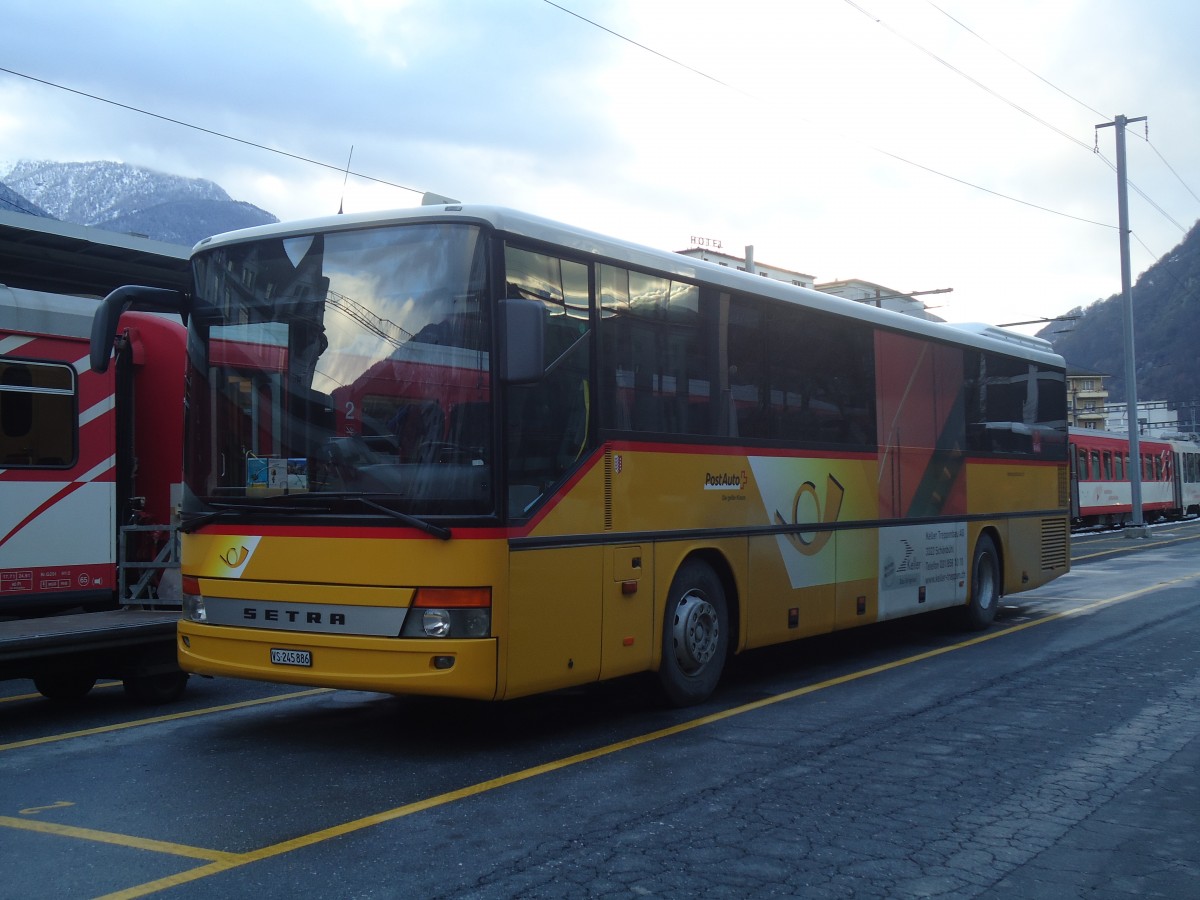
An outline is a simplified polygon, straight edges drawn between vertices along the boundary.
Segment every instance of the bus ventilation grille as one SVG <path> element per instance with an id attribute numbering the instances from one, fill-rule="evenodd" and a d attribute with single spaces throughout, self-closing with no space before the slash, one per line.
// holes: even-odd
<path id="1" fill-rule="evenodd" d="M 1042 571 L 1048 571 L 1067 568 L 1069 555 L 1069 535 L 1068 522 L 1066 518 L 1042 519 Z"/>
<path id="2" fill-rule="evenodd" d="M 613 526 L 612 505 L 613 457 L 611 447 L 605 447 L 603 460 L 604 498 L 604 531 L 611 531 Z"/>
<path id="3" fill-rule="evenodd" d="M 1070 472 L 1068 466 L 1064 465 L 1059 467 L 1058 472 L 1058 506 L 1065 508 L 1070 505 Z"/>

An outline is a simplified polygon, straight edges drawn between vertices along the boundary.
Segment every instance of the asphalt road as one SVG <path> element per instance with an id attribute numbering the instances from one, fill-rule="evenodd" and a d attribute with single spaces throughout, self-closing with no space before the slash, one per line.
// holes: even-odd
<path id="1" fill-rule="evenodd" d="M 0 898 L 165 897 L 277 898 L 742 897 L 934 897 L 1109 898 L 1194 896 L 1200 876 L 1200 526 L 1192 523 L 1153 531 L 1145 541 L 1100 534 L 1073 542 L 1074 572 L 1043 589 L 1009 598 L 997 625 L 980 635 L 961 635 L 934 618 L 906 620 L 747 655 L 736 662 L 712 703 L 685 711 L 663 710 L 644 680 L 634 679 L 492 707 L 194 678 L 183 700 L 166 707 L 136 707 L 118 687 L 99 687 L 82 703 L 67 707 L 42 700 L 23 682 L 0 682 Z"/>

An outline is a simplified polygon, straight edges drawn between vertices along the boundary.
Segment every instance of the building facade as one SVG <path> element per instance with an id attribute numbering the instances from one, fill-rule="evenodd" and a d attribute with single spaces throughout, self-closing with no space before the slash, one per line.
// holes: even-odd
<path id="1" fill-rule="evenodd" d="M 940 318 L 929 313 L 922 302 L 909 295 L 881 285 L 858 279 L 824 282 L 815 285 L 815 289 L 832 295 L 838 296 L 908 315 L 933 321 L 942 321 Z"/>
<path id="2" fill-rule="evenodd" d="M 678 252 L 682 255 L 747 272 L 747 262 L 745 257 L 739 257 L 726 253 L 719 247 L 702 247 L 696 246 Z M 753 273 L 759 275 L 810 289 L 814 287 L 814 276 L 804 273 L 752 261 Z"/>
<path id="3" fill-rule="evenodd" d="M 745 271 L 749 270 L 761 276 L 807 288 L 901 313 L 933 321 L 943 321 L 927 311 L 922 303 L 911 296 L 887 287 L 858 279 L 817 284 L 813 275 L 759 262 L 751 258 L 748 264 L 747 258 L 726 253 L 719 243 L 713 242 L 713 246 L 695 246 L 678 252 L 682 255 Z"/>
<path id="4" fill-rule="evenodd" d="M 1166 401 L 1138 401 L 1136 416 L 1139 436 L 1159 438 L 1174 438 L 1182 433 L 1177 411 L 1170 409 Z M 1124 403 L 1113 403 L 1106 407 L 1107 426 L 1108 430 L 1127 434 L 1129 429 L 1128 405 Z"/>
<path id="5" fill-rule="evenodd" d="M 1068 420 L 1070 426 L 1087 429 L 1112 430 L 1107 423 L 1107 404 L 1108 392 L 1104 385 L 1106 374 L 1068 367 L 1067 374 L 1068 406 Z"/>

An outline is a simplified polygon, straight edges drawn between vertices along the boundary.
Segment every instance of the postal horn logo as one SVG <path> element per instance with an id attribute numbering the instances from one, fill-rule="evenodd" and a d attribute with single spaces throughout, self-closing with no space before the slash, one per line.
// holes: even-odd
<path id="1" fill-rule="evenodd" d="M 249 550 L 244 546 L 239 547 L 232 547 L 223 555 L 219 557 L 228 567 L 236 569 L 244 563 L 249 555 Z"/>
<path id="2" fill-rule="evenodd" d="M 775 520 L 778 525 L 800 525 L 802 508 L 805 512 L 803 524 L 831 524 L 838 519 L 845 491 L 844 487 L 831 473 L 828 477 L 824 508 L 817 494 L 815 483 L 806 480 L 798 489 L 794 497 L 791 523 L 787 522 L 780 512 L 775 511 Z M 814 556 L 822 550 L 832 536 L 833 530 L 826 529 L 815 533 L 790 531 L 785 535 L 789 542 L 803 555 Z"/>

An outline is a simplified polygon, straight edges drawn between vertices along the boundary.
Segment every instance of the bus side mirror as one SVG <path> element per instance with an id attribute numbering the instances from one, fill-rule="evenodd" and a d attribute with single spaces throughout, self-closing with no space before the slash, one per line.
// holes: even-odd
<path id="1" fill-rule="evenodd" d="M 499 303 L 501 332 L 501 359 L 500 375 L 502 381 L 514 384 L 528 384 L 540 380 L 544 373 L 544 347 L 547 313 L 545 305 L 539 301 L 527 299 L 503 299 Z"/>
<path id="2" fill-rule="evenodd" d="M 107 369 L 120 316 L 128 309 L 133 308 L 141 310 L 176 313 L 185 319 L 187 311 L 186 297 L 182 292 L 169 289 L 140 286 L 122 286 L 109 293 L 100 303 L 93 317 L 90 340 L 90 368 L 97 373 L 104 373 Z"/>

